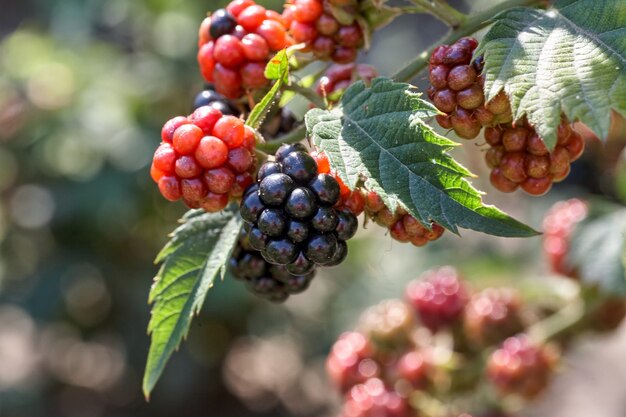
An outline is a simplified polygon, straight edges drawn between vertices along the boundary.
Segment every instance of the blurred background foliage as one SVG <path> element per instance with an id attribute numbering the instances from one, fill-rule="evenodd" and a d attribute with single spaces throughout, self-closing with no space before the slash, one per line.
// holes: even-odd
<path id="1" fill-rule="evenodd" d="M 0 417 L 201 416 L 334 416 L 337 399 L 324 377 L 323 358 L 340 331 L 351 327 L 362 308 L 384 298 L 399 297 L 404 284 L 429 267 L 454 262 L 478 287 L 500 282 L 516 285 L 539 297 L 547 280 L 538 239 L 501 239 L 465 232 L 463 240 L 450 235 L 422 250 L 398 244 L 373 227 L 363 229 L 353 243 L 348 261 L 339 268 L 321 271 L 310 290 L 279 307 L 252 298 L 241 285 L 228 279 L 210 292 L 204 312 L 193 323 L 189 338 L 170 363 L 149 404 L 144 401 L 139 387 L 149 340 L 145 331 L 149 317 L 147 296 L 156 268 L 151 261 L 184 211 L 182 204 L 170 204 L 161 198 L 148 175 L 149 162 L 163 122 L 176 115 L 189 113 L 193 95 L 203 87 L 195 62 L 197 28 L 207 10 L 223 6 L 226 1 L 168 0 L 0 0 Z M 405 16 L 375 35 L 373 47 L 361 60 L 374 64 L 385 76 L 444 34 L 445 27 L 430 16 Z M 610 179 L 616 163 L 606 164 L 605 154 L 618 155 L 624 141 L 616 140 L 608 151 L 596 146 L 586 159 L 576 164 L 572 180 L 592 192 L 619 196 Z M 488 192 L 487 199 L 537 228 L 549 203 L 578 191 L 566 185 L 544 198 L 531 200 L 521 195 L 496 195 L 484 180 L 473 181 Z M 473 170 L 486 179 L 482 155 L 471 142 L 454 153 Z M 280 1 L 259 1 L 278 10 Z M 466 12 L 469 7 L 459 0 L 454 4 Z M 615 137 L 623 137 L 623 125 L 618 125 Z M 486 1 L 470 2 L 474 8 L 491 2 Z"/>

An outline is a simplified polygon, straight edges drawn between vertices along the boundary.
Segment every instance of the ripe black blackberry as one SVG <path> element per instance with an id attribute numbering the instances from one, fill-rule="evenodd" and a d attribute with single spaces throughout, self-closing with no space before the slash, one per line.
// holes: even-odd
<path id="1" fill-rule="evenodd" d="M 301 144 L 281 146 L 275 154 L 275 161 L 266 163 L 259 169 L 257 183 L 247 189 L 241 204 L 241 215 L 248 225 L 248 236 L 251 247 L 260 251 L 265 260 L 273 264 L 284 265 L 289 272 L 296 274 L 305 274 L 312 270 L 316 265 L 333 266 L 340 264 L 347 256 L 347 248 L 346 241 L 356 233 L 358 222 L 354 214 L 346 210 L 339 210 L 332 207 L 338 202 L 340 194 L 339 184 L 332 176 L 318 172 L 317 164 Z"/>
<path id="2" fill-rule="evenodd" d="M 260 253 L 251 246 L 246 230 L 242 229 L 238 243 L 234 250 L 229 264 L 232 275 L 237 279 L 245 282 L 248 289 L 253 293 L 274 302 L 281 302 L 286 300 L 290 295 L 300 293 L 307 289 L 315 274 L 315 268 L 307 271 L 301 275 L 295 275 L 290 273 L 285 266 L 269 264 Z"/>
<path id="3" fill-rule="evenodd" d="M 212 107 L 220 111 L 224 115 L 230 115 L 237 116 L 241 113 L 233 102 L 229 100 L 219 93 L 215 91 L 215 87 L 211 84 L 207 84 L 203 90 L 195 96 L 193 104 L 193 110 L 200 108 L 198 107 L 208 106 Z"/>

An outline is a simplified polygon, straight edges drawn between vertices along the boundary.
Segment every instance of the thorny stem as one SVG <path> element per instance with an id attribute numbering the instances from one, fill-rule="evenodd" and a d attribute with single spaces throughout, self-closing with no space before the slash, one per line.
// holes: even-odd
<path id="1" fill-rule="evenodd" d="M 545 0 L 508 0 L 499 3 L 488 9 L 466 17 L 462 23 L 451 31 L 445 38 L 433 45 L 426 51 L 422 52 L 392 77 L 397 80 L 407 82 L 419 74 L 428 64 L 429 57 L 436 46 L 442 44 L 450 44 L 461 38 L 472 34 L 489 25 L 491 19 L 501 12 L 514 7 L 529 6 L 545 3 Z"/>
<path id="2" fill-rule="evenodd" d="M 420 13 L 425 12 L 434 16 L 445 23 L 453 29 L 459 27 L 467 18 L 467 16 L 446 3 L 445 0 L 411 0 L 417 6 L 413 9 L 409 8 L 403 9 L 409 12 Z"/>

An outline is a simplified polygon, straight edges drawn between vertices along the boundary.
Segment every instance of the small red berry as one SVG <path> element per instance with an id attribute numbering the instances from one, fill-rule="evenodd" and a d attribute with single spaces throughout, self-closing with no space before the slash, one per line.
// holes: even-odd
<path id="1" fill-rule="evenodd" d="M 252 155 L 248 149 L 242 146 L 232 149 L 229 151 L 227 163 L 233 169 L 235 173 L 243 173 L 248 171 L 252 167 L 254 160 Z"/>
<path id="2" fill-rule="evenodd" d="M 250 32 L 255 31 L 263 22 L 266 18 L 266 9 L 259 5 L 254 4 L 250 6 L 245 9 L 237 16 L 237 20 L 240 25 L 245 29 Z"/>
<path id="3" fill-rule="evenodd" d="M 173 139 L 174 133 L 178 127 L 188 123 L 187 118 L 182 116 L 178 116 L 166 122 L 163 127 L 161 133 L 162 142 L 166 142 L 171 144 Z"/>
<path id="4" fill-rule="evenodd" d="M 213 136 L 205 136 L 200 142 L 195 153 L 195 157 L 198 163 L 203 167 L 207 169 L 217 168 L 225 163 L 228 157 L 228 146 L 220 139 Z"/>
<path id="5" fill-rule="evenodd" d="M 312 23 L 318 20 L 323 12 L 322 2 L 315 0 L 296 0 L 294 3 L 295 7 L 294 14 L 294 19 L 299 22 L 306 23 Z"/>
<path id="6" fill-rule="evenodd" d="M 237 68 L 245 62 L 246 58 L 243 46 L 240 39 L 232 35 L 223 35 L 216 40 L 213 54 L 214 60 L 228 68 Z"/>
<path id="7" fill-rule="evenodd" d="M 201 129 L 204 135 L 210 135 L 212 132 L 216 122 L 222 117 L 222 113 L 218 110 L 210 106 L 202 106 L 195 110 L 189 117 L 189 122 Z"/>
<path id="8" fill-rule="evenodd" d="M 161 193 L 166 199 L 172 201 L 177 201 L 182 197 L 180 184 L 177 178 L 173 176 L 164 176 L 159 179 L 158 186 Z"/>
<path id="9" fill-rule="evenodd" d="M 175 162 L 177 157 L 176 153 L 174 149 L 170 144 L 166 143 L 162 143 L 155 152 L 153 161 L 155 168 L 167 174 L 173 173 L 175 168 Z"/>
<path id="10" fill-rule="evenodd" d="M 261 25 L 261 26 L 257 28 L 256 33 L 260 35 L 265 39 L 269 46 L 271 50 L 276 51 L 280 50 L 286 47 L 288 43 L 287 38 L 286 30 L 284 26 L 277 22 L 272 20 L 265 20 Z"/>
<path id="11" fill-rule="evenodd" d="M 250 61 L 265 61 L 270 53 L 270 49 L 268 44 L 266 40 L 261 36 L 254 33 L 250 33 L 245 35 L 241 41 L 245 57 Z"/>
<path id="12" fill-rule="evenodd" d="M 235 174 L 229 169 L 224 167 L 214 168 L 215 169 L 207 170 L 204 174 L 204 181 L 209 191 L 213 193 L 220 194 L 225 194 L 229 192 L 235 182 Z"/>
<path id="13" fill-rule="evenodd" d="M 216 194 L 209 191 L 207 195 L 201 202 L 201 206 L 205 211 L 210 212 L 217 212 L 223 210 L 228 204 L 228 194 Z"/>
<path id="14" fill-rule="evenodd" d="M 178 154 L 187 155 L 194 153 L 200 141 L 204 135 L 202 129 L 195 125 L 191 124 L 187 124 L 178 128 L 174 134 L 173 141 L 173 147 Z"/>
<path id="15" fill-rule="evenodd" d="M 198 176 L 202 171 L 202 167 L 199 166 L 195 159 L 191 156 L 182 156 L 178 158 L 175 164 L 175 172 L 178 177 L 183 178 L 192 178 Z"/>
<path id="16" fill-rule="evenodd" d="M 221 139 L 226 145 L 230 149 L 238 147 L 243 143 L 245 132 L 244 124 L 239 118 L 232 116 L 224 116 L 218 120 L 213 129 L 213 135 Z"/>

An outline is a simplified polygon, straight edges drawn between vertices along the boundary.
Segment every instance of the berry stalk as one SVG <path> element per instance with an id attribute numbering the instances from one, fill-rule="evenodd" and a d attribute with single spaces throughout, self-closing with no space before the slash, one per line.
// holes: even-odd
<path id="1" fill-rule="evenodd" d="M 411 0 L 416 6 L 413 10 L 417 13 L 426 12 L 432 15 L 454 29 L 460 26 L 467 18 L 467 16 L 446 3 L 445 1 L 441 0 L 429 1 L 431 0 Z M 413 9 L 408 8 L 404 10 L 410 11 Z"/>
<path id="2" fill-rule="evenodd" d="M 417 56 L 394 75 L 392 78 L 396 80 L 408 82 L 425 69 L 428 65 L 429 59 L 435 47 L 441 44 L 452 44 L 462 37 L 470 35 L 484 28 L 490 24 L 493 17 L 503 11 L 514 7 L 531 6 L 545 3 L 545 0 L 507 0 L 485 10 L 469 16 L 461 25 L 455 28 L 443 39 L 435 43 L 427 50 Z"/>

